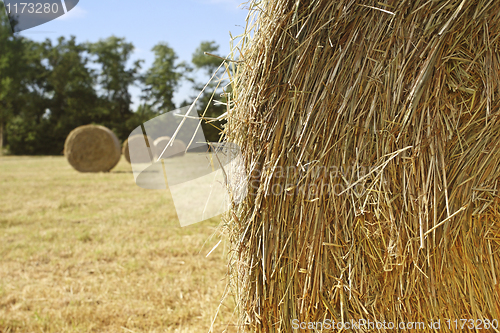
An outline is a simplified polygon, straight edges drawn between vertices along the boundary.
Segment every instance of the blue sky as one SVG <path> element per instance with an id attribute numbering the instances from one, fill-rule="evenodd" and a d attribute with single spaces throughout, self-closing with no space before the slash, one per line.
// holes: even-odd
<path id="1" fill-rule="evenodd" d="M 190 62 L 192 54 L 202 41 L 209 40 L 215 40 L 220 46 L 220 54 L 227 55 L 230 50 L 229 42 L 230 38 L 229 31 L 234 37 L 244 32 L 245 20 L 248 10 L 239 5 L 245 0 L 146 0 L 142 1 L 120 0 L 80 0 L 79 4 L 67 14 L 47 23 L 24 31 L 19 34 L 34 40 L 42 41 L 47 38 L 55 40 L 60 36 L 68 37 L 74 34 L 79 42 L 94 41 L 114 35 L 120 37 L 125 37 L 127 41 L 134 44 L 135 50 L 132 60 L 139 59 L 145 59 L 143 69 L 148 68 L 154 58 L 151 48 L 159 42 L 166 42 L 176 51 L 180 61 L 184 60 Z M 194 94 L 189 85 L 184 84 L 173 98 L 176 104 Z M 134 101 L 134 109 L 137 105 L 139 90 L 134 87 L 131 91 Z"/>

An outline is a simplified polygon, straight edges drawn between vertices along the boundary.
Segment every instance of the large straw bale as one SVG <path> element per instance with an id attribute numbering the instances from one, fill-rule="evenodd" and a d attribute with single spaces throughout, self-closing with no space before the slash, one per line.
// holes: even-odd
<path id="1" fill-rule="evenodd" d="M 163 153 L 165 148 L 171 139 L 171 138 L 167 136 L 163 136 L 158 138 L 154 141 L 156 156 L 162 156 L 162 158 L 167 158 L 183 156 L 185 153 L 186 148 L 186 144 L 182 140 L 176 139 L 173 142 L 171 146 L 167 148 L 167 150 Z"/>
<path id="2" fill-rule="evenodd" d="M 264 0 L 249 3 L 257 16 L 248 20 L 247 34 L 237 49 L 241 57 L 233 80 L 233 103 L 226 127 L 226 139 L 241 145 L 250 179 L 249 196 L 226 216 L 232 244 L 231 285 L 237 297 L 241 328 L 262 332 L 292 332 L 294 319 L 304 322 L 321 322 L 325 319 L 399 323 L 441 321 L 441 332 L 460 331 L 461 320 L 500 320 L 500 78 L 500 2 L 487 0 L 376 0 L 370 1 L 332 0 Z M 351 331 L 398 331 L 365 327 Z"/>
<path id="3" fill-rule="evenodd" d="M 148 148 L 146 149 L 136 149 L 134 152 L 134 163 L 148 163 L 152 162 L 152 157 L 154 160 L 154 149 L 150 149 L 153 143 L 152 138 L 146 135 L 142 135 L 134 135 L 128 138 L 123 142 L 122 147 L 122 152 L 127 162 L 131 163 L 130 153 L 129 148 L 130 146 L 135 147 Z M 133 142 L 136 141 L 136 143 Z"/>
<path id="4" fill-rule="evenodd" d="M 64 149 L 64 153 L 70 165 L 78 171 L 83 172 L 105 172 L 109 171 L 119 162 L 121 154 L 119 140 L 113 132 L 104 126 L 94 125 L 84 125 L 77 128 L 70 132 L 65 142 Z"/>

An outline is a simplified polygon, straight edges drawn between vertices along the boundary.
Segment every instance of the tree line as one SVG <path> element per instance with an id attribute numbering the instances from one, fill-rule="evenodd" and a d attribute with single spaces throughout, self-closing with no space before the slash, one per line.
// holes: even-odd
<path id="1" fill-rule="evenodd" d="M 123 141 L 131 131 L 146 121 L 158 115 L 189 104 L 188 100 L 176 106 L 172 99 L 182 80 L 188 80 L 198 92 L 203 86 L 194 79 L 194 71 L 198 69 L 211 75 L 220 65 L 221 59 L 208 56 L 203 52 L 217 53 L 218 45 L 214 42 L 202 42 L 194 52 L 191 63 L 179 62 L 176 53 L 167 43 L 161 42 L 153 47 L 154 61 L 149 69 L 143 69 L 143 60 L 129 62 L 135 46 L 124 38 L 114 36 L 95 42 L 78 43 L 74 36 L 68 39 L 61 37 L 55 42 L 49 40 L 38 42 L 12 34 L 7 18 L 4 14 L 0 19 L 0 151 L 4 145 L 11 154 L 42 155 L 61 154 L 66 136 L 76 127 L 90 123 L 103 125 L 111 129 Z M 211 96 L 216 88 L 213 82 L 201 98 L 200 104 L 208 107 L 207 116 L 216 117 L 225 111 L 225 105 L 211 103 Z M 208 141 L 218 141 L 222 122 L 202 124 Z M 141 87 L 141 104 L 136 110 L 132 110 L 131 94 L 128 89 L 133 86 Z M 0 3 L 0 14 L 5 11 Z"/>

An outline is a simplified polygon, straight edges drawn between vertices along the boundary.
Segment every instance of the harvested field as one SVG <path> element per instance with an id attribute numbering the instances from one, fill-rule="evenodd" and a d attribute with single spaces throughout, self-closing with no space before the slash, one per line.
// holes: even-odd
<path id="1" fill-rule="evenodd" d="M 123 159 L 110 173 L 89 174 L 75 172 L 63 157 L 0 157 L 0 332 L 208 332 L 224 291 L 226 270 L 224 241 L 206 258 L 207 253 L 220 241 L 218 237 L 212 237 L 219 221 L 214 219 L 183 228 L 179 228 L 169 191 L 144 190 L 134 184 L 129 164 Z M 234 305 L 229 301 L 220 307 L 219 316 L 214 325 L 214 332 L 221 332 L 231 321 Z"/>

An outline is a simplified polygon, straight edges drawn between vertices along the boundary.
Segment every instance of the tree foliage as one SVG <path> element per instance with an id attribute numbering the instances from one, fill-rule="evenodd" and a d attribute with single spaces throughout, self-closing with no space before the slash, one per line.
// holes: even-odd
<path id="1" fill-rule="evenodd" d="M 4 4 L 0 2 L 0 154 L 2 153 L 4 125 L 15 115 L 16 105 L 19 103 L 22 91 L 24 91 L 22 83 L 25 66 L 23 61 L 24 53 L 23 39 L 12 34 L 10 23 L 4 9 Z"/>
<path id="2" fill-rule="evenodd" d="M 198 69 L 203 69 L 207 75 L 211 76 L 215 72 L 222 62 L 222 60 L 218 58 L 205 54 L 208 53 L 217 55 L 220 46 L 216 44 L 215 41 L 202 41 L 199 46 L 195 51 L 192 56 L 192 62 L 196 67 Z"/>
<path id="3" fill-rule="evenodd" d="M 166 42 L 160 42 L 152 48 L 155 58 L 149 69 L 142 71 L 142 60 L 131 62 L 134 46 L 123 38 L 113 36 L 96 42 L 78 43 L 75 37 L 66 38 L 61 37 L 54 41 L 47 39 L 43 43 L 13 35 L 8 21 L 0 2 L 0 138 L 3 129 L 9 151 L 13 154 L 62 154 L 65 139 L 71 130 L 79 126 L 93 123 L 103 125 L 113 130 L 121 140 L 125 139 L 133 129 L 158 115 L 176 108 L 173 99 L 181 81 L 185 79 L 193 83 L 195 90 L 200 91 L 204 85 L 192 77 L 193 67 L 204 74 L 211 76 L 221 63 L 220 59 L 205 55 L 205 51 L 216 55 L 219 47 L 215 42 L 202 42 L 192 55 L 192 67 L 184 62 L 179 62 L 175 52 Z M 212 82 L 201 98 L 199 105 L 208 106 L 206 117 L 216 117 L 225 112 L 225 105 L 215 105 L 212 96 L 219 100 L 222 90 L 216 88 L 217 82 Z M 202 125 L 208 141 L 218 141 L 222 123 L 215 122 Z M 142 87 L 141 104 L 134 112 L 130 90 L 133 85 Z"/>
<path id="4" fill-rule="evenodd" d="M 174 93 L 178 87 L 180 79 L 185 77 L 185 73 L 191 72 L 191 68 L 185 63 L 176 64 L 177 56 L 172 48 L 166 43 L 162 42 L 151 48 L 155 55 L 155 59 L 151 67 L 142 78 L 145 88 L 143 89 L 144 95 L 142 96 L 143 100 L 147 101 L 150 108 L 155 112 L 159 114 L 175 109 L 175 105 L 173 101 L 173 97 Z"/>
<path id="5" fill-rule="evenodd" d="M 206 118 L 216 118 L 223 114 L 226 110 L 226 105 L 215 103 L 218 101 L 225 103 L 225 97 L 220 95 L 223 93 L 222 85 L 219 79 L 224 69 L 220 69 L 214 79 L 210 82 L 199 100 L 200 112 L 200 116 L 204 114 Z M 192 62 L 197 70 L 203 71 L 207 80 L 217 71 L 222 62 L 220 58 L 214 57 L 205 53 L 218 55 L 219 46 L 213 41 L 203 41 L 195 51 L 192 56 Z M 225 121 L 217 121 L 207 120 L 202 122 L 202 127 L 207 141 L 216 142 L 220 139 L 222 129 Z M 194 87 L 197 92 L 202 90 L 206 83 L 196 83 Z"/>
<path id="6" fill-rule="evenodd" d="M 77 43 L 74 36 L 68 40 L 61 36 L 54 45 L 50 40 L 40 43 L 26 39 L 22 41 L 22 63 L 15 67 L 22 75 L 15 90 L 21 98 L 15 107 L 16 112 L 10 117 L 6 129 L 9 149 L 12 154 L 58 154 L 62 152 L 65 139 L 71 130 L 79 126 L 91 123 L 101 124 L 110 128 L 122 139 L 126 138 L 132 129 L 139 125 L 141 120 L 136 120 L 130 106 L 131 102 L 129 87 L 136 81 L 141 61 L 137 61 L 129 68 L 127 63 L 133 50 L 133 45 L 122 38 L 113 37 L 93 43 Z"/>
<path id="7" fill-rule="evenodd" d="M 109 127 L 117 134 L 119 138 L 124 139 L 129 135 L 130 129 L 123 125 L 132 116 L 131 103 L 131 97 L 129 89 L 137 80 L 139 71 L 141 67 L 142 60 L 135 61 L 129 69 L 127 63 L 134 49 L 133 44 L 126 42 L 124 38 L 120 38 L 113 36 L 106 39 L 93 43 L 87 45 L 89 53 L 94 57 L 94 63 L 101 68 L 97 73 L 96 80 L 100 89 L 98 109 L 101 118 L 100 122 Z"/>

